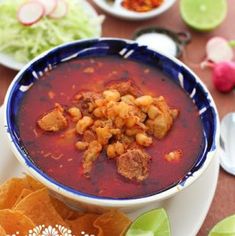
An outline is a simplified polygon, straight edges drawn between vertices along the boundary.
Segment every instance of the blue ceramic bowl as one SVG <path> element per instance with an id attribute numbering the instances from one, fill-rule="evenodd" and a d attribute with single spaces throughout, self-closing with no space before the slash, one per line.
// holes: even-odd
<path id="1" fill-rule="evenodd" d="M 92 207 L 120 207 L 125 210 L 130 209 L 134 210 L 154 201 L 158 201 L 169 197 L 177 193 L 181 190 L 187 187 L 199 177 L 206 169 L 211 161 L 215 156 L 219 135 L 219 127 L 218 116 L 216 108 L 212 98 L 205 86 L 196 75 L 179 60 L 165 56 L 157 52 L 150 50 L 145 46 L 139 46 L 134 42 L 121 39 L 105 38 L 95 39 L 72 42 L 57 47 L 41 55 L 25 66 L 17 75 L 10 86 L 5 101 L 5 126 L 10 145 L 12 150 L 20 162 L 25 168 L 27 172 L 44 184 L 61 198 L 64 198 L 74 206 L 80 205 Z M 17 126 L 15 121 L 21 101 L 28 89 L 46 72 L 52 70 L 60 64 L 71 59 L 96 56 L 105 56 L 107 55 L 114 55 L 121 58 L 127 58 L 134 59 L 141 62 L 144 62 L 157 68 L 172 80 L 174 80 L 184 90 L 197 106 L 203 126 L 205 141 L 205 146 L 204 150 L 191 170 L 185 175 L 183 179 L 169 189 L 151 196 L 133 199 L 110 199 L 99 197 L 90 196 L 63 185 L 57 182 L 44 173 L 33 163 L 22 145 Z"/>

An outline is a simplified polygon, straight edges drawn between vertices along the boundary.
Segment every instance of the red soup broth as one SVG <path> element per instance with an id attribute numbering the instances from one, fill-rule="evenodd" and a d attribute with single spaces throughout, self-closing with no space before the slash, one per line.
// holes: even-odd
<path id="1" fill-rule="evenodd" d="M 115 57 L 99 57 L 91 59 L 83 59 L 75 60 L 63 63 L 53 70 L 47 73 L 37 81 L 26 93 L 22 101 L 17 120 L 21 139 L 26 149 L 35 165 L 52 178 L 64 185 L 86 194 L 112 198 L 130 198 L 147 196 L 161 191 L 180 181 L 184 176 L 194 165 L 204 146 L 203 130 L 198 111 L 195 105 L 183 90 L 173 81 L 169 79 L 157 69 L 135 61 L 122 59 Z M 57 133 L 42 133 L 37 126 L 37 120 L 50 109 L 54 107 L 55 103 L 59 103 L 64 106 L 71 106 L 74 97 L 80 90 L 102 91 L 105 89 L 105 85 L 113 80 L 123 81 L 130 80 L 140 87 L 143 93 L 151 95 L 155 97 L 160 96 L 164 96 L 169 106 L 179 110 L 180 114 L 174 123 L 172 128 L 166 136 L 161 140 L 154 139 L 153 143 L 150 147 L 146 148 L 146 152 L 152 157 L 150 164 L 150 169 L 148 178 L 142 182 L 130 181 L 117 173 L 115 161 L 109 160 L 104 152 L 99 157 L 94 164 L 89 178 L 85 177 L 82 172 L 82 160 L 83 152 L 76 149 L 75 145 L 77 138 L 72 135 L 65 140 L 62 135 L 64 131 Z M 182 158 L 178 161 L 168 162 L 164 157 L 165 154 L 177 149 L 181 149 L 183 153 Z"/>

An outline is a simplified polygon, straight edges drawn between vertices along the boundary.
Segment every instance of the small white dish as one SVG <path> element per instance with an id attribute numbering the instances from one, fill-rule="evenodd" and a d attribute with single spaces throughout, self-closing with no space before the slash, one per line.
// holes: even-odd
<path id="1" fill-rule="evenodd" d="M 192 185 L 175 196 L 169 199 L 156 203 L 150 205 L 132 213 L 127 215 L 133 220 L 141 214 L 151 209 L 162 207 L 166 210 L 169 216 L 172 233 L 172 236 L 195 236 L 201 227 L 206 216 L 213 198 L 215 192 L 219 170 L 219 163 L 218 159 L 215 155 L 207 170 L 202 174 L 200 178 L 195 181 Z M 20 176 L 24 173 L 24 168 L 17 160 L 12 153 L 9 146 L 8 147 L 7 137 L 5 136 L 3 124 L 3 110 L 4 109 L 0 108 L 0 151 L 1 155 L 0 162 L 0 184 L 9 178 Z"/>
<path id="2" fill-rule="evenodd" d="M 129 20 L 144 20 L 152 18 L 157 16 L 161 14 L 167 10 L 174 4 L 175 0 L 164 0 L 164 1 L 161 6 L 160 6 L 157 8 L 147 12 L 137 12 L 131 11 L 121 6 L 121 4 L 123 0 L 117 0 L 113 3 L 108 2 L 108 0 L 93 0 L 94 3 L 103 10 L 107 13 L 116 17 Z"/>
<path id="3" fill-rule="evenodd" d="M 151 26 L 149 27 L 145 27 L 137 29 L 133 36 L 133 40 L 134 40 L 140 45 L 146 46 L 151 49 L 155 51 L 161 52 L 164 54 L 175 57 L 179 57 L 178 58 L 182 55 L 183 47 L 189 43 L 190 43 L 191 39 L 191 35 L 189 32 L 185 31 L 179 32 L 175 32 L 166 28 L 159 27 L 155 26 Z"/>
<path id="4" fill-rule="evenodd" d="M 17 71 L 21 70 L 27 63 L 23 63 L 16 60 L 12 55 L 2 52 L 0 52 L 0 64 L 2 64 L 4 66 Z M 91 18 L 93 17 L 97 17 L 98 15 L 94 8 L 92 6 L 88 1 L 82 0 L 76 0 L 77 2 L 83 6 L 85 11 Z M 101 23 L 98 30 L 97 28 L 97 35 L 94 36 L 96 37 L 100 37 L 102 33 L 102 28 Z M 0 0 L 1 3 L 2 0 Z"/>

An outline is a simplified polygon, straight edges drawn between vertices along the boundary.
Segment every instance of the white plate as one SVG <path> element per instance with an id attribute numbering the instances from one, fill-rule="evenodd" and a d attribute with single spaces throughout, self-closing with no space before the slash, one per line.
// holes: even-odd
<path id="1" fill-rule="evenodd" d="M 199 179 L 195 181 L 192 185 L 178 194 L 174 197 L 156 204 L 154 204 L 150 207 L 142 209 L 129 215 L 130 219 L 134 219 L 142 213 L 150 209 L 154 208 L 161 207 L 165 208 L 169 216 L 172 232 L 172 236 L 195 236 L 200 228 L 206 216 L 214 195 L 216 187 L 219 170 L 219 162 L 217 157 L 215 157 L 210 164 L 207 170 L 203 173 Z M 4 109 L 0 108 L 0 184 L 7 179 L 16 176 L 20 176 L 24 171 L 18 162 L 9 149 L 3 129 L 3 110 Z"/>
<path id="2" fill-rule="evenodd" d="M 17 71 L 22 69 L 27 63 L 22 63 L 18 61 L 12 56 L 8 54 L 1 52 L 0 53 L 0 64 L 1 64 L 9 68 Z M 76 0 L 77 2 L 83 6 L 84 10 L 89 16 L 90 18 L 97 17 L 98 15 L 94 8 L 85 0 Z M 96 29 L 98 34 L 93 37 L 100 37 L 102 33 L 102 28 L 101 23 L 98 29 Z M 103 19 L 102 17 L 101 21 L 102 23 L 102 19 Z M 0 0 L 1 3 L 2 0 Z"/>
<path id="3" fill-rule="evenodd" d="M 161 6 L 160 6 L 157 8 L 147 12 L 142 12 L 140 13 L 128 10 L 121 6 L 121 2 L 124 0 L 115 0 L 115 2 L 113 3 L 109 2 L 109 0 L 93 0 L 93 2 L 103 10 L 108 13 L 116 17 L 124 19 L 133 20 L 142 20 L 149 19 L 161 14 L 167 10 L 173 5 L 176 0 L 164 0 L 164 1 Z"/>

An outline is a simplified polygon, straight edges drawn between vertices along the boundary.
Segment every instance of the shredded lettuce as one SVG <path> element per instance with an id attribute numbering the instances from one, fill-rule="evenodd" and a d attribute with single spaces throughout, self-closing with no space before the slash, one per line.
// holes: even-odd
<path id="1" fill-rule="evenodd" d="M 87 10 L 81 0 L 67 0 L 68 6 L 68 10 L 67 15 L 59 19 L 52 19 L 46 16 L 36 23 L 30 26 L 25 26 L 20 23 L 17 18 L 17 11 L 19 7 L 23 2 L 22 0 L 5 0 L 0 2 L 0 51 L 11 55 L 19 62 L 25 63 L 29 61 L 39 54 L 51 48 L 63 43 L 80 39 L 96 37 L 100 36 L 102 17 L 96 16 Z"/>

